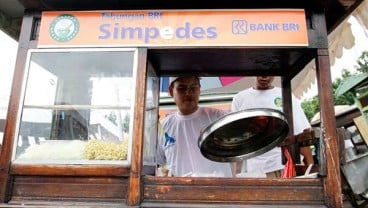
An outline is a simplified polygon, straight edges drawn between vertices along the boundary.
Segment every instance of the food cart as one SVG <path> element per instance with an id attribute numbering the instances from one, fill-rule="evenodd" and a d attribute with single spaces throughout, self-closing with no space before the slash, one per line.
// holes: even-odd
<path id="1" fill-rule="evenodd" d="M 23 17 L 15 73 L 0 159 L 0 199 L 3 206 L 92 206 L 121 207 L 128 206 L 151 207 L 202 207 L 251 206 L 268 207 L 272 205 L 291 207 L 342 207 L 342 201 L 338 154 L 338 144 L 335 126 L 327 38 L 327 28 L 339 18 L 331 15 L 326 22 L 325 9 L 331 9 L 329 2 L 320 1 L 308 2 L 283 1 L 275 8 L 274 2 L 242 2 L 203 1 L 192 8 L 188 2 L 147 2 L 127 3 L 116 1 L 67 2 L 61 1 L 21 1 L 27 8 Z M 265 75 L 280 76 L 282 80 L 284 111 L 290 125 L 293 119 L 291 110 L 291 81 L 312 59 L 316 59 L 316 71 L 321 109 L 323 148 L 325 155 L 320 163 L 318 179 L 264 179 L 242 178 L 186 177 L 155 177 L 155 151 L 159 106 L 159 77 L 195 74 L 199 76 L 252 76 Z M 289 149 L 295 161 L 299 161 L 297 145 L 290 145 Z"/>

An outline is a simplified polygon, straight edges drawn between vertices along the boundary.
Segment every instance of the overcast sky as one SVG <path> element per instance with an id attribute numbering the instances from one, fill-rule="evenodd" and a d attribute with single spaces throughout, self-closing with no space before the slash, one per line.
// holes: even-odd
<path id="1" fill-rule="evenodd" d="M 348 20 L 349 23 L 351 23 L 351 27 L 355 40 L 355 44 L 353 48 L 349 49 L 343 49 L 343 56 L 338 59 L 336 58 L 333 66 L 331 66 L 331 72 L 332 80 L 335 80 L 336 78 L 340 78 L 342 74 L 342 70 L 345 69 L 352 72 L 356 72 L 357 62 L 359 57 L 363 51 L 368 51 L 368 30 L 364 29 L 357 21 L 352 15 Z M 311 98 L 317 94 L 317 87 L 315 83 L 308 92 L 302 98 L 305 99 Z"/>
<path id="2" fill-rule="evenodd" d="M 18 45 L 16 41 L 8 36 L 0 30 L 0 85 L 0 118 L 4 118 L 4 109 L 7 107 L 10 93 L 10 86 L 11 86 L 14 69 L 15 59 L 16 59 L 17 47 Z"/>

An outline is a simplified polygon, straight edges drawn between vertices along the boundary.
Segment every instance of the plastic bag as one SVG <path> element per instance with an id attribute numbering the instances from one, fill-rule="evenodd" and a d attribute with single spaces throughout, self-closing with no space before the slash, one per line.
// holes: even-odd
<path id="1" fill-rule="evenodd" d="M 283 147 L 282 149 L 283 153 L 285 156 L 287 160 L 286 164 L 285 165 L 284 169 L 282 173 L 282 178 L 292 178 L 296 176 L 295 165 L 291 156 L 291 155 L 286 147 Z"/>

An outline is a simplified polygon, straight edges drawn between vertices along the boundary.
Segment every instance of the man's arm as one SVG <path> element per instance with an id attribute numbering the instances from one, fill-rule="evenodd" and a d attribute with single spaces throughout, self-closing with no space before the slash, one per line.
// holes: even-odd
<path id="1" fill-rule="evenodd" d="M 313 164 L 314 164 L 314 162 L 311 148 L 309 147 L 311 146 L 305 146 L 307 147 L 302 147 L 300 148 L 300 152 L 304 157 L 304 162 L 306 165 Z"/>

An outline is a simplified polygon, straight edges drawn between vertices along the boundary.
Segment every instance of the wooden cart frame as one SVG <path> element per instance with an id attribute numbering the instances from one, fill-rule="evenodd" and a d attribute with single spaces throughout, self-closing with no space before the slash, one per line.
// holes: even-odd
<path id="1" fill-rule="evenodd" d="M 138 67 L 133 134 L 132 159 L 130 168 L 113 165 L 41 165 L 11 164 L 11 158 L 16 128 L 18 110 L 20 105 L 21 88 L 23 80 L 27 51 L 36 48 L 41 10 L 26 10 L 22 25 L 14 77 L 0 160 L 0 201 L 6 205 L 73 205 L 130 206 L 153 207 L 180 207 L 195 206 L 199 207 L 222 206 L 269 205 L 328 207 L 342 207 L 342 201 L 337 139 L 334 112 L 325 14 L 322 5 L 314 5 L 317 9 L 310 7 L 306 8 L 309 43 L 307 47 L 251 48 L 247 47 L 225 48 L 218 47 L 206 48 L 167 48 L 155 49 L 138 47 Z M 195 73 L 201 76 L 238 75 L 250 76 L 265 75 L 282 76 L 284 111 L 290 123 L 293 119 L 291 110 L 291 80 L 314 58 L 316 62 L 316 73 L 321 111 L 323 139 L 325 158 L 320 164 L 319 171 L 320 177 L 316 179 L 256 179 L 228 178 L 169 178 L 146 175 L 147 172 L 152 172 L 149 167 L 143 167 L 144 125 L 145 101 L 146 83 L 137 81 L 147 79 L 147 63 L 151 62 L 158 76 L 185 75 Z M 250 59 L 260 61 L 271 61 L 280 64 L 261 70 L 256 70 L 256 66 L 241 60 Z M 202 65 L 201 69 L 189 71 L 182 65 L 171 62 L 174 58 L 179 63 L 198 64 Z M 214 65 L 205 61 L 210 56 L 214 60 L 221 58 L 227 60 Z M 298 154 L 296 146 L 290 147 L 295 159 Z"/>

